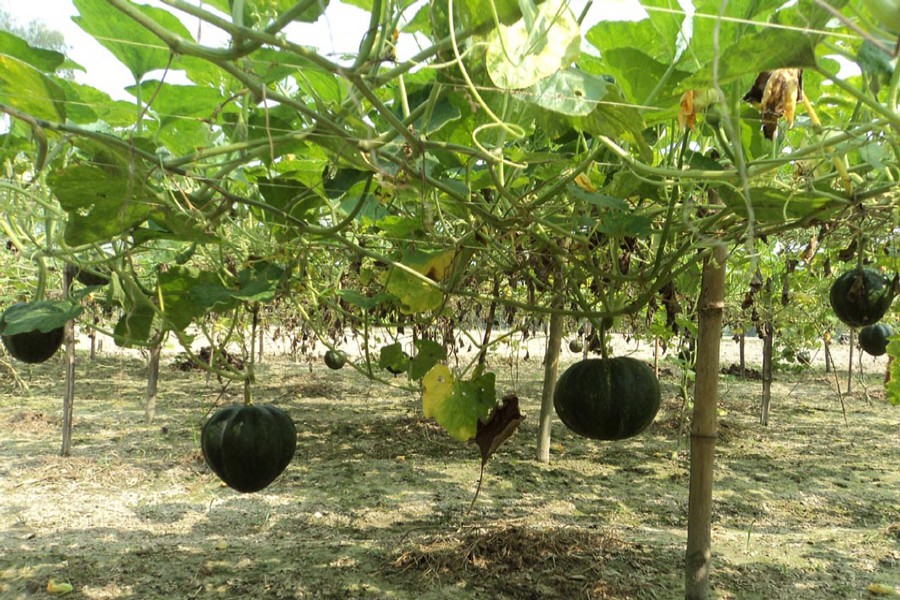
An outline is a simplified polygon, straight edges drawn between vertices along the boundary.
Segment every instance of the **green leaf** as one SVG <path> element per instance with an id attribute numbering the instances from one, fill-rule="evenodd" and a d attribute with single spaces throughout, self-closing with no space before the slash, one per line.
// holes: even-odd
<path id="1" fill-rule="evenodd" d="M 567 187 L 568 192 L 571 197 L 577 200 L 586 202 L 598 207 L 624 211 L 629 209 L 629 205 L 624 199 L 594 192 L 588 192 L 573 184 Z"/>
<path id="2" fill-rule="evenodd" d="M 379 351 L 378 366 L 395 374 L 406 372 L 410 366 L 410 358 L 402 348 L 402 344 L 398 342 L 382 347 Z"/>
<path id="3" fill-rule="evenodd" d="M 0 102 L 4 103 L 32 116 L 52 121 L 62 122 L 66 120 L 65 96 L 59 86 L 48 77 L 27 63 L 8 55 L 0 55 Z"/>
<path id="4" fill-rule="evenodd" d="M 638 214 L 615 211 L 611 211 L 601 216 L 600 221 L 597 226 L 597 230 L 613 238 L 636 237 L 644 237 L 649 236 L 652 232 L 652 221 L 649 217 Z"/>
<path id="5" fill-rule="evenodd" d="M 424 377 L 429 370 L 441 361 L 446 359 L 446 352 L 443 346 L 431 340 L 423 339 L 419 339 L 414 342 L 416 353 L 410 362 L 409 371 L 409 377 L 414 380 L 418 380 Z"/>
<path id="6" fill-rule="evenodd" d="M 364 310 L 370 310 L 387 301 L 392 297 L 388 294 L 382 293 L 375 296 L 366 296 L 355 290 L 345 289 L 337 290 L 337 295 L 346 302 Z"/>
<path id="7" fill-rule="evenodd" d="M 58 79 L 57 82 L 64 91 L 67 102 L 67 118 L 76 124 L 91 124 L 101 121 L 113 127 L 124 127 L 133 125 L 136 118 L 134 103 L 114 100 L 107 94 L 91 86 L 80 84 L 70 80 Z"/>
<path id="8" fill-rule="evenodd" d="M 459 381 L 445 364 L 435 364 L 423 378 L 423 410 L 425 418 L 434 418 L 448 433 L 451 437 L 460 441 L 468 441 L 475 437 L 479 420 L 485 420 L 496 403 L 496 387 L 494 374 L 476 372 L 470 380 Z"/>
<path id="9" fill-rule="evenodd" d="M 665 10 L 649 10 L 647 18 L 635 21 L 617 20 L 603 20 L 592 27 L 585 35 L 585 39 L 597 49 L 603 58 L 611 49 L 624 48 L 637 48 L 654 60 L 668 65 L 674 63 L 678 39 L 684 19 L 684 12 L 677 0 L 643 0 L 642 5 L 649 8 L 659 8 Z"/>
<path id="10" fill-rule="evenodd" d="M 163 301 L 162 306 L 166 318 L 171 322 L 175 329 L 184 330 L 196 319 L 205 314 L 211 306 L 209 302 L 211 298 L 206 298 L 207 302 L 203 305 L 199 304 L 194 293 L 195 289 L 223 288 L 217 274 L 192 268 L 180 266 L 171 266 L 159 274 L 159 284 Z"/>
<path id="11" fill-rule="evenodd" d="M 5 335 L 12 335 L 30 332 L 36 330 L 45 333 L 64 326 L 67 321 L 77 318 L 83 312 L 83 307 L 70 301 L 41 301 L 29 303 L 21 303 L 10 306 L 0 317 L 0 334 Z"/>
<path id="12" fill-rule="evenodd" d="M 637 47 L 609 49 L 605 52 L 603 58 L 615 80 L 621 87 L 626 98 L 637 104 L 643 105 L 650 101 L 653 106 L 670 107 L 674 110 L 677 106 L 681 93 L 677 88 L 679 82 L 690 76 L 688 72 L 674 68 L 670 64 L 656 60 Z M 658 122 L 662 117 L 658 115 L 661 111 L 649 111 L 649 117 Z M 656 88 L 663 79 L 666 84 L 660 89 Z"/>
<path id="13" fill-rule="evenodd" d="M 538 82 L 528 90 L 516 96 L 551 111 L 570 116 L 585 116 L 591 113 L 605 94 L 607 85 L 606 81 L 600 78 L 592 76 L 574 68 L 566 68 Z"/>
<path id="14" fill-rule="evenodd" d="M 26 41 L 7 31 L 0 31 L 0 55 L 5 55 L 16 58 L 45 73 L 53 73 L 65 63 L 66 59 L 65 55 L 56 51 L 33 47 Z"/>
<path id="15" fill-rule="evenodd" d="M 290 177 L 285 176 L 272 179 L 262 179 L 258 181 L 258 188 L 263 197 L 270 206 L 294 218 L 302 220 L 309 220 L 315 213 L 317 209 L 324 205 L 324 200 L 315 192 L 303 184 Z M 273 214 L 273 218 L 279 223 L 289 223 L 288 219 L 284 218 L 279 215 Z"/>
<path id="16" fill-rule="evenodd" d="M 67 244 L 75 246 L 96 242 L 108 241 L 130 230 L 148 218 L 158 204 L 150 189 L 143 188 L 143 182 L 133 180 L 127 170 L 114 163 L 104 163 L 102 158 L 96 157 L 97 164 L 75 163 L 54 171 L 48 177 L 48 184 L 62 207 L 68 214 L 64 236 Z"/>
<path id="17" fill-rule="evenodd" d="M 532 18 L 524 17 L 509 27 L 501 26 L 489 38 L 485 61 L 489 76 L 496 86 L 502 89 L 517 89 L 528 88 L 562 69 L 569 67 L 579 57 L 581 37 L 578 24 L 568 5 L 560 0 L 547 0 L 538 9 Z"/>
<path id="18" fill-rule="evenodd" d="M 276 264 L 263 261 L 256 263 L 251 267 L 244 269 L 238 273 L 239 289 L 231 294 L 235 299 L 247 303 L 267 303 L 272 301 L 276 295 L 277 289 L 284 276 L 284 269 Z"/>
<path id="19" fill-rule="evenodd" d="M 441 289 L 435 283 L 417 276 L 402 268 L 392 265 L 386 276 L 385 285 L 386 291 L 396 297 L 401 313 L 410 314 L 430 311 L 439 307 L 443 302 L 444 295 Z"/>
<path id="20" fill-rule="evenodd" d="M 171 51 L 158 37 L 132 19 L 112 8 L 106 0 L 72 0 L 80 15 L 73 17 L 73 21 L 112 53 L 133 75 L 135 82 L 139 82 L 148 72 L 158 69 L 165 69 L 170 61 Z M 183 23 L 174 15 L 162 9 L 135 3 L 134 7 L 157 24 L 170 32 L 187 40 L 193 41 L 192 36 Z"/>
<path id="21" fill-rule="evenodd" d="M 807 68 L 816 66 L 815 50 L 811 40 L 805 33 L 796 31 L 770 28 L 754 34 L 744 36 L 735 43 L 725 48 L 719 61 L 718 83 L 722 85 L 747 77 L 755 77 L 760 72 L 783 68 Z M 682 83 L 681 89 L 705 88 L 712 84 L 712 66 L 710 64 Z"/>
<path id="22" fill-rule="evenodd" d="M 887 348 L 887 354 L 894 359 L 890 362 L 891 366 L 888 380 L 886 384 L 886 389 L 887 397 L 891 404 L 896 406 L 900 406 L 900 333 L 896 333 L 889 338 L 889 342 Z"/>
<path id="23" fill-rule="evenodd" d="M 113 337 L 116 344 L 121 347 L 131 347 L 145 344 L 150 338 L 154 329 L 154 321 L 156 317 L 156 311 L 152 302 L 136 284 L 133 280 L 125 280 L 121 282 L 124 295 L 123 312 L 114 328 Z"/>
<path id="24" fill-rule="evenodd" d="M 639 110 L 628 103 L 619 90 L 610 86 L 604 98 L 590 114 L 584 117 L 574 117 L 573 124 L 580 130 L 596 135 L 602 135 L 615 139 L 624 138 L 637 147 L 643 160 L 651 161 L 654 154 L 644 138 L 643 132 L 646 126 Z"/>
<path id="25" fill-rule="evenodd" d="M 755 221 L 763 223 L 782 223 L 787 221 L 807 218 L 815 215 L 820 218 L 826 218 L 829 213 L 839 209 L 842 205 L 829 198 L 814 191 L 789 191 L 781 189 L 762 187 L 751 187 L 749 195 Z M 744 218 L 748 218 L 749 212 L 746 199 L 732 188 L 722 187 L 717 191 L 727 208 Z"/>

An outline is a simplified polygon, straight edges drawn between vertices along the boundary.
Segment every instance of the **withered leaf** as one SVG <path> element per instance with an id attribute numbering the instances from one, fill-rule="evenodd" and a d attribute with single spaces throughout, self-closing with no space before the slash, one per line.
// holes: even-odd
<path id="1" fill-rule="evenodd" d="M 760 73 L 749 91 L 745 94 L 744 99 L 760 110 L 764 136 L 768 139 L 773 139 L 777 126 L 778 120 L 783 117 L 790 128 L 793 123 L 797 102 L 803 100 L 802 81 L 802 69 L 796 68 L 784 68 Z"/>
<path id="2" fill-rule="evenodd" d="M 519 400 L 517 396 L 510 394 L 502 398 L 501 404 L 492 410 L 486 422 L 479 421 L 477 425 L 477 432 L 474 439 L 479 448 L 482 458 L 482 468 L 493 454 L 515 431 L 524 418 L 519 409 Z"/>
<path id="3" fill-rule="evenodd" d="M 843 262 L 848 262 L 854 260 L 856 256 L 857 243 L 857 239 L 853 238 L 847 247 L 841 250 L 838 255 L 839 260 Z"/>

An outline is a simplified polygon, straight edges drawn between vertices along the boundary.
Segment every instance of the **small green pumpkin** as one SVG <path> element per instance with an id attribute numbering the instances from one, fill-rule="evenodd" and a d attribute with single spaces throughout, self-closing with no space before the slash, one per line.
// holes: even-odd
<path id="1" fill-rule="evenodd" d="M 859 331 L 858 338 L 860 347 L 866 352 L 874 356 L 882 356 L 887 352 L 888 338 L 893 335 L 893 331 L 891 327 L 883 323 L 879 323 L 864 327 Z"/>
<path id="2" fill-rule="evenodd" d="M 646 363 L 629 357 L 618 357 L 609 359 L 586 359 L 571 365 L 557 381 L 554 394 L 554 406 L 557 414 L 566 426 L 578 435 L 599 440 L 620 440 L 635 436 L 647 428 L 653 421 L 660 407 L 661 397 L 659 382 L 652 370 Z"/>
<path id="3" fill-rule="evenodd" d="M 279 408 L 269 405 L 238 405 L 224 408 L 216 412 L 204 425 L 201 431 L 201 447 L 205 461 L 212 471 L 231 488 L 244 493 L 256 492 L 265 488 L 281 474 L 293 458 L 296 448 L 296 429 L 289 415 Z"/>
<path id="4" fill-rule="evenodd" d="M 584 347 L 582 342 L 580 338 L 575 338 L 570 341 L 568 346 L 570 351 L 574 353 L 579 353 L 583 352 Z"/>
<path id="5" fill-rule="evenodd" d="M 845 324 L 852 327 L 861 327 L 876 323 L 882 318 L 891 305 L 894 295 L 893 286 L 891 280 L 873 269 L 857 267 L 844 273 L 835 280 L 830 290 L 830 303 L 836 316 Z"/>
<path id="6" fill-rule="evenodd" d="M 7 324 L 5 319 L 6 311 L 0 318 L 0 332 L 3 344 L 11 356 L 20 361 L 31 364 L 43 363 L 53 356 L 58 350 L 62 344 L 64 336 L 64 328 L 60 327 L 44 332 L 37 329 L 8 335 L 2 333 Z M 24 307 L 25 303 L 18 303 L 10 306 L 7 311 Z"/>
<path id="7" fill-rule="evenodd" d="M 327 367 L 334 370 L 340 370 L 345 364 L 346 360 L 343 354 L 337 351 L 329 350 L 324 354 L 324 361 Z"/>

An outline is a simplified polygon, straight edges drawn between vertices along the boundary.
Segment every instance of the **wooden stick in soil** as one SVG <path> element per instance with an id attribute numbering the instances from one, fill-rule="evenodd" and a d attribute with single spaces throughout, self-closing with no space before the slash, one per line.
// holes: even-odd
<path id="1" fill-rule="evenodd" d="M 854 350 L 856 335 L 855 328 L 850 328 L 850 339 L 849 358 L 847 380 L 847 384 L 846 393 L 849 394 L 852 392 L 852 380 L 853 370 Z"/>
<path id="2" fill-rule="evenodd" d="M 764 329 L 763 342 L 762 374 L 761 372 L 762 384 L 762 395 L 760 415 L 760 424 L 764 426 L 768 426 L 769 416 L 769 410 L 771 399 L 771 387 L 773 379 L 773 375 L 774 329 L 771 321 L 767 321 L 762 325 Z"/>
<path id="3" fill-rule="evenodd" d="M 155 417 L 158 395 L 158 388 L 160 369 L 160 364 L 163 341 L 161 339 L 150 348 L 148 360 L 148 378 L 145 399 L 145 422 L 150 425 Z"/>
<path id="4" fill-rule="evenodd" d="M 550 458 L 551 424 L 554 411 L 553 396 L 558 373 L 559 358 L 563 331 L 563 315 L 554 312 L 550 317 L 549 332 L 545 354 L 544 376 L 536 458 L 540 463 L 549 464 Z"/>
<path id="5" fill-rule="evenodd" d="M 724 306 L 726 247 L 717 245 L 704 263 L 701 290 L 698 306 L 698 331 L 695 394 L 691 433 L 689 507 L 685 561 L 685 600 L 708 600 L 710 596 L 709 580 L 711 565 L 711 524 L 714 456 L 717 433 L 717 405 L 720 347 Z M 710 193 L 711 200 L 715 200 L 714 194 Z"/>
<path id="6" fill-rule="evenodd" d="M 71 444 L 73 420 L 75 391 L 75 347 L 74 320 L 68 320 L 64 327 L 64 342 L 66 351 L 65 364 L 65 389 L 63 401 L 63 425 L 61 451 L 61 456 L 68 457 L 71 453 Z M 68 298 L 74 277 L 72 267 L 66 266 L 63 273 L 64 297 Z"/>

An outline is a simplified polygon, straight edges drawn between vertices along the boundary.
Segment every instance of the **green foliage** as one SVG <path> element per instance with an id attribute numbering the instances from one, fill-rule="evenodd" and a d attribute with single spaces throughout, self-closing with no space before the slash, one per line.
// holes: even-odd
<path id="1" fill-rule="evenodd" d="M 496 404 L 495 377 L 493 373 L 484 372 L 479 369 L 467 380 L 460 379 L 445 365 L 436 363 L 423 378 L 423 411 L 426 418 L 433 418 L 447 431 L 450 436 L 460 441 L 467 441 L 475 438 L 479 421 L 484 421 Z"/>
<path id="2" fill-rule="evenodd" d="M 19 300 L 45 263 L 100 264 L 112 274 L 103 300 L 121 309 L 108 326 L 122 345 L 142 345 L 171 330 L 185 343 L 195 335 L 247 336 L 246 309 L 258 306 L 303 322 L 312 338 L 335 341 L 348 330 L 365 336 L 364 349 L 373 348 L 376 336 L 407 326 L 444 335 L 417 343 L 412 360 L 395 344 L 375 358 L 381 367 L 409 375 L 393 385 L 426 385 L 429 411 L 464 440 L 494 403 L 493 378 L 480 371 L 470 378 L 438 370 L 455 342 L 486 322 L 516 330 L 561 307 L 579 321 L 631 323 L 637 335 L 669 339 L 691 330 L 701 262 L 714 242 L 729 246 L 729 304 L 734 328 L 770 321 L 789 350 L 804 349 L 837 324 L 824 305 L 827 261 L 872 262 L 889 273 L 897 271 L 899 253 L 887 232 L 897 227 L 897 80 L 890 61 L 853 32 L 858 17 L 840 1 L 830 2 L 847 24 L 813 1 L 734 0 L 723 19 L 719 0 L 697 0 L 687 15 L 676 0 L 646 0 L 647 19 L 598 22 L 584 33 L 570 10 L 558 2 L 456 0 L 423 4 L 408 22 L 410 3 L 351 2 L 367 11 L 379 9 L 356 54 L 336 60 L 294 38 L 289 22 L 318 20 L 328 2 L 212 0 L 190 11 L 232 37 L 218 49 L 195 42 L 176 6 L 152 7 L 122 0 L 75 0 L 78 25 L 108 48 L 132 74 L 134 103 L 115 101 L 97 89 L 65 79 L 72 62 L 14 34 L 0 34 L 0 110 L 12 120 L 0 137 L 0 159 L 4 160 L 3 235 L 19 253 L 5 264 L 29 277 L 8 275 L 4 295 Z M 761 112 L 742 100 L 760 72 L 781 67 L 803 68 L 804 97 L 795 95 L 792 127 L 784 108 L 792 97 L 770 88 L 773 140 L 761 135 Z M 399 56 L 395 29 L 418 33 L 415 58 Z M 835 55 L 859 63 L 862 75 L 839 76 Z M 188 79 L 175 85 L 152 71 L 181 71 Z M 748 306 L 743 305 L 757 269 L 761 278 Z M 841 259 L 851 238 L 859 248 Z M 599 52 L 581 52 L 583 41 Z"/>

